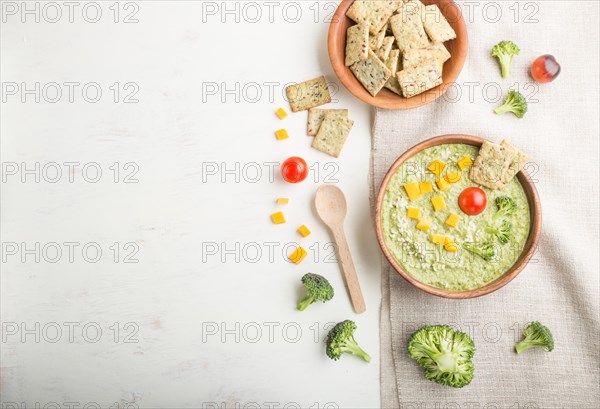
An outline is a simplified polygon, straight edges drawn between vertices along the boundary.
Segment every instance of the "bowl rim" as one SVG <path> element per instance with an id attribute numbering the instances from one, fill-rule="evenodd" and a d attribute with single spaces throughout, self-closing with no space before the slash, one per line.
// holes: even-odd
<path id="1" fill-rule="evenodd" d="M 395 160 L 388 170 L 380 185 L 376 201 L 375 215 L 376 233 L 380 247 L 387 260 L 400 275 L 415 287 L 427 293 L 445 298 L 456 299 L 466 299 L 479 297 L 493 292 L 505 286 L 517 276 L 525 267 L 537 249 L 538 242 L 541 234 L 542 218 L 541 204 L 537 190 L 526 169 L 523 169 L 516 175 L 524 190 L 528 200 L 530 215 L 530 231 L 522 252 L 517 260 L 508 270 L 495 280 L 479 288 L 471 290 L 449 290 L 436 287 L 423 283 L 409 274 L 390 252 L 385 241 L 382 224 L 382 205 L 387 187 L 391 179 L 402 164 L 426 148 L 440 145 L 458 143 L 479 146 L 488 139 L 477 136 L 462 134 L 447 134 L 430 138 L 422 141 L 407 150 Z"/>
<path id="2" fill-rule="evenodd" d="M 356 80 L 360 88 L 356 88 L 354 83 L 349 83 L 346 78 L 350 77 L 354 78 L 353 74 L 345 64 L 343 59 L 339 59 L 333 45 L 339 43 L 335 39 L 339 26 L 344 19 L 351 20 L 344 14 L 355 0 L 342 0 L 332 16 L 328 32 L 328 53 L 331 65 L 338 79 L 353 96 L 366 103 L 375 107 L 392 110 L 405 110 L 414 109 L 426 105 L 439 99 L 458 78 L 464 66 L 468 51 L 468 31 L 462 12 L 454 0 L 431 0 L 427 2 L 438 4 L 444 15 L 444 8 L 448 6 L 456 8 L 458 18 L 457 22 L 458 28 L 457 35 L 464 39 L 456 53 L 451 56 L 456 59 L 455 68 L 443 78 L 443 83 L 436 87 L 412 98 L 406 98 L 398 95 L 384 88 L 380 92 L 392 95 L 396 98 L 392 101 L 382 100 L 378 95 L 374 97 Z"/>

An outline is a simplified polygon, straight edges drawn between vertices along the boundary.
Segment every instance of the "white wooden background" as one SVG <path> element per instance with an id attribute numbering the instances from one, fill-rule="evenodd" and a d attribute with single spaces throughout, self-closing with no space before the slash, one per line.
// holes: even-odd
<path id="1" fill-rule="evenodd" d="M 377 407 L 379 403 L 378 323 L 380 296 L 380 259 L 369 211 L 368 186 L 371 110 L 338 86 L 326 53 L 327 21 L 337 2 L 233 2 L 167 1 L 26 3 L 3 1 L 1 32 L 1 156 L 2 162 L 1 407 L 137 407 L 141 408 L 256 407 Z M 306 113 L 291 114 L 284 122 L 274 116 L 276 107 L 289 108 L 283 97 L 285 85 L 323 74 L 334 84 L 335 108 L 348 108 L 355 126 L 339 161 L 310 148 L 311 139 L 305 135 Z M 367 303 L 367 313 L 354 315 L 338 267 L 331 259 L 330 237 L 311 207 L 315 188 L 326 181 L 339 185 L 348 196 L 347 234 Z M 322 340 L 330 323 L 353 318 L 359 326 L 356 338 L 373 359 L 370 365 L 349 356 L 335 363 L 326 357 Z M 301 313 L 293 309 L 301 294 L 300 277 L 308 271 L 327 276 L 338 292 L 328 305 L 316 305 Z M 304 157 L 312 167 L 309 180 L 296 186 L 284 183 L 273 164 L 295 154 Z M 300 243 L 312 252 L 299 267 L 284 259 L 290 243 Z M 282 209 L 289 223 L 273 226 L 269 214 Z M 290 139 L 276 142 L 273 132 L 283 126 L 290 132 Z M 294 230 L 305 223 L 314 233 L 304 240 Z M 280 208 L 273 203 L 276 197 L 290 197 L 290 205 Z"/>

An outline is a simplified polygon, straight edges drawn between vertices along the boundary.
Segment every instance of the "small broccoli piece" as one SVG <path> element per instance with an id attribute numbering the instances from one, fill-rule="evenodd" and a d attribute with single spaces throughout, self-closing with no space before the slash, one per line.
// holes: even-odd
<path id="1" fill-rule="evenodd" d="M 509 92 L 503 105 L 495 109 L 494 112 L 499 115 L 507 112 L 511 112 L 519 118 L 522 118 L 528 110 L 528 106 L 525 97 L 520 93 L 516 91 L 509 91 Z"/>
<path id="2" fill-rule="evenodd" d="M 470 383 L 473 378 L 474 368 L 471 360 L 475 352 L 475 345 L 467 334 L 455 331 L 446 325 L 437 325 L 435 326 L 426 326 L 417 331 L 410 337 L 407 348 L 409 357 L 418 362 L 425 370 L 425 377 L 431 381 L 456 388 L 460 388 Z"/>
<path id="3" fill-rule="evenodd" d="M 466 243 L 462 243 L 462 247 L 466 250 L 477 255 L 481 257 L 486 261 L 490 261 L 496 256 L 496 252 L 494 247 L 492 243 L 488 242 L 478 243 L 470 243 L 464 242 Z"/>
<path id="4" fill-rule="evenodd" d="M 370 363 L 371 357 L 363 350 L 362 350 L 355 340 L 353 334 L 357 327 L 353 321 L 349 320 L 345 320 L 335 325 L 328 333 L 326 344 L 326 353 L 328 357 L 334 360 L 338 360 L 344 352 L 357 356 Z"/>
<path id="5" fill-rule="evenodd" d="M 513 237 L 512 224 L 505 220 L 498 226 L 491 226 L 486 228 L 487 232 L 495 235 L 500 242 L 500 243 L 505 244 L 512 240 Z"/>
<path id="6" fill-rule="evenodd" d="M 326 278 L 317 274 L 307 273 L 300 279 L 307 291 L 307 295 L 298 303 L 297 308 L 298 310 L 303 311 L 311 304 L 318 301 L 326 302 L 332 299 L 334 295 L 334 290 Z"/>
<path id="7" fill-rule="evenodd" d="M 507 78 L 510 73 L 510 66 L 514 55 L 519 55 L 520 51 L 519 47 L 511 41 L 504 40 L 492 47 L 491 55 L 498 58 L 501 66 L 502 77 Z"/>
<path id="8" fill-rule="evenodd" d="M 498 209 L 496 213 L 493 215 L 493 219 L 495 220 L 502 217 L 514 214 L 516 212 L 517 208 L 516 202 L 510 197 L 506 196 L 500 196 L 495 199 L 495 203 Z"/>
<path id="9" fill-rule="evenodd" d="M 524 329 L 523 333 L 525 338 L 515 346 L 516 353 L 520 353 L 530 348 L 541 348 L 547 352 L 552 351 L 554 347 L 554 342 L 552 334 L 548 328 L 539 322 L 535 321 L 527 325 Z"/>

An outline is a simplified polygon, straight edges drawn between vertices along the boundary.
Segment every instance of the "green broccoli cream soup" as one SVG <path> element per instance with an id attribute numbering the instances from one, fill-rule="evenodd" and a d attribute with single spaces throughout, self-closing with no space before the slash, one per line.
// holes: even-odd
<path id="1" fill-rule="evenodd" d="M 516 177 L 500 191 L 483 188 L 487 196 L 487 206 L 483 212 L 475 216 L 470 216 L 462 212 L 458 204 L 458 197 L 463 190 L 469 187 L 481 187 L 469 180 L 470 165 L 461 170 L 457 162 L 465 158 L 475 159 L 480 148 L 463 144 L 446 144 L 425 149 L 401 165 L 391 179 L 385 192 L 381 213 L 385 241 L 392 255 L 408 273 L 420 282 L 439 288 L 453 290 L 470 290 L 479 288 L 493 281 L 505 273 L 517 260 L 522 252 L 530 231 L 530 213 L 527 199 L 523 188 Z M 426 184 L 431 182 L 432 192 L 425 185 L 417 199 L 410 200 L 403 185 L 414 182 Z M 439 177 L 427 168 L 436 159 L 446 165 Z M 440 190 L 435 181 L 446 176 L 453 181 L 445 190 Z M 446 223 L 451 213 L 460 217 L 454 228 Z M 432 198 L 438 205 L 442 197 L 446 207 L 435 211 Z M 410 207 L 413 218 L 406 215 Z M 415 209 L 419 209 L 418 216 L 414 218 Z M 460 174 L 460 180 L 456 181 L 456 173 Z M 423 229 L 423 225 L 429 225 L 428 229 Z"/>

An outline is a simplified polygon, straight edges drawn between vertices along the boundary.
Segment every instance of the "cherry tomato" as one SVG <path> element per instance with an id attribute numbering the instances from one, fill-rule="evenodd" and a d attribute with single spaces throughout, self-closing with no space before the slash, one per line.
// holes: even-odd
<path id="1" fill-rule="evenodd" d="M 479 214 L 483 212 L 487 205 L 487 198 L 486 194 L 482 189 L 475 187 L 469 187 L 462 192 L 459 196 L 458 201 L 459 206 L 464 213 L 468 215 L 474 216 Z"/>
<path id="2" fill-rule="evenodd" d="M 532 65 L 530 73 L 532 77 L 536 82 L 541 83 L 545 83 L 553 81 L 559 74 L 561 70 L 561 66 L 559 64 L 556 60 L 554 56 L 550 55 L 542 55 L 535 60 Z"/>
<path id="3" fill-rule="evenodd" d="M 306 179 L 308 172 L 308 167 L 306 163 L 302 158 L 298 157 L 290 157 L 281 164 L 281 170 L 282 176 L 284 180 L 290 183 L 298 183 Z"/>

